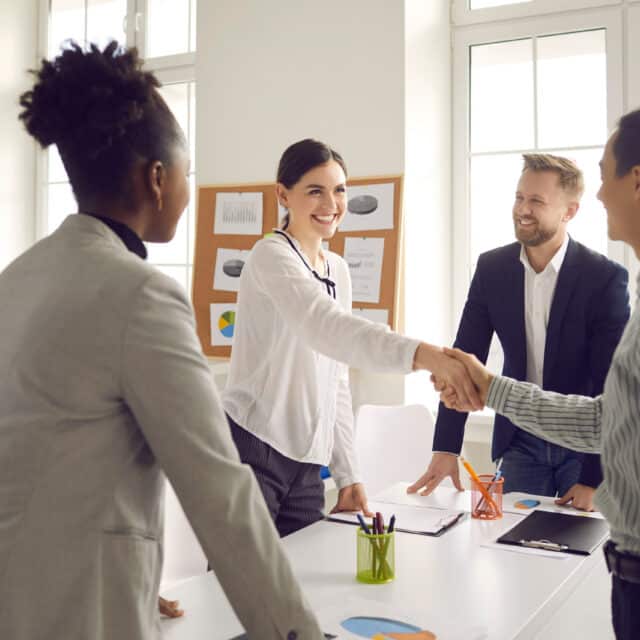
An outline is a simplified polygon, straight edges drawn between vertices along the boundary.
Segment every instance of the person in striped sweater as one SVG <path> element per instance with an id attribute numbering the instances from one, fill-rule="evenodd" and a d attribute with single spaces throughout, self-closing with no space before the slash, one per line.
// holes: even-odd
<path id="1" fill-rule="evenodd" d="M 613 357 L 602 395 L 595 398 L 544 391 L 533 384 L 493 375 L 472 355 L 456 350 L 445 350 L 465 364 L 486 405 L 529 432 L 570 448 L 586 452 L 600 452 L 604 478 L 595 495 L 595 503 L 609 522 L 611 535 L 604 549 L 608 567 L 612 575 L 612 618 L 617 640 L 637 640 L 640 636 L 640 500 L 640 305 L 636 305 Z M 640 259 L 640 109 L 623 116 L 607 143 L 600 163 L 602 183 L 598 196 L 607 211 L 609 239 L 625 241 L 634 251 Z M 467 410 L 463 401 L 436 379 L 435 384 L 446 407 Z"/>

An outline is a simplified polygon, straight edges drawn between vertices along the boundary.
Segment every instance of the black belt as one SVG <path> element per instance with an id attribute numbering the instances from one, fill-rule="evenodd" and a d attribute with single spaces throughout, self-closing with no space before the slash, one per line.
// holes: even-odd
<path id="1" fill-rule="evenodd" d="M 603 547 L 608 571 L 619 578 L 625 581 L 640 584 L 640 556 L 634 554 L 621 552 L 616 549 L 616 544 L 609 540 Z"/>

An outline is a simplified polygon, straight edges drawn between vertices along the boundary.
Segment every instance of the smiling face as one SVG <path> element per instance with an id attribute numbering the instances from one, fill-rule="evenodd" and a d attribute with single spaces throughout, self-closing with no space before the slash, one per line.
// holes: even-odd
<path id="1" fill-rule="evenodd" d="M 524 245 L 528 247 L 536 247 L 548 242 L 562 242 L 566 229 L 566 224 L 576 214 L 579 205 L 560 187 L 558 175 L 552 171 L 539 171 L 525 170 L 521 176 L 517 188 L 513 210 L 514 227 L 516 238 Z"/>
<path id="2" fill-rule="evenodd" d="M 290 220 L 287 229 L 292 235 L 301 241 L 319 241 L 331 238 L 335 232 L 346 211 L 346 177 L 343 169 L 334 159 L 317 166 L 307 172 L 289 189 L 278 182 L 276 189 L 280 204 L 288 209 Z"/>
<path id="3" fill-rule="evenodd" d="M 607 143 L 600 163 L 602 183 L 597 196 L 606 209 L 609 238 L 613 240 L 621 240 L 629 244 L 635 249 L 640 245 L 640 166 L 633 167 L 623 176 L 617 176 L 617 161 L 613 148 L 620 132 L 615 132 Z"/>

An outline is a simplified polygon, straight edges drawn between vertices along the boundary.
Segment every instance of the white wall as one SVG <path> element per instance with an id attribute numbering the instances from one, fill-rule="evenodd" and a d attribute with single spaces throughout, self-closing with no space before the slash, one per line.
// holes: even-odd
<path id="1" fill-rule="evenodd" d="M 322 3 L 294 0 L 271 2 L 260 0 L 219 0 L 215 2 L 198 2 L 197 100 L 198 172 L 200 184 L 265 180 L 273 179 L 280 154 L 292 141 L 311 136 L 324 140 L 343 153 L 352 176 L 403 171 L 404 96 L 403 45 L 404 28 L 402 3 L 383 0 L 326 0 Z"/>
<path id="2" fill-rule="evenodd" d="M 19 111 L 18 96 L 29 87 L 32 81 L 26 70 L 36 65 L 38 18 L 38 0 L 0 0 L 0 55 L 5 62 L 0 77 L 0 174 L 3 178 L 0 182 L 0 271 L 19 254 L 29 247 L 35 239 L 35 144 L 26 133 L 17 118 Z"/>
<path id="3" fill-rule="evenodd" d="M 404 289 L 406 333 L 436 344 L 450 344 L 452 300 L 450 282 L 452 252 L 451 199 L 451 47 L 448 0 L 406 0 L 405 19 L 405 199 L 405 285 Z M 427 404 L 436 412 L 437 398 L 425 372 L 407 377 L 405 402 Z"/>
<path id="4" fill-rule="evenodd" d="M 407 247 L 417 262 L 408 276 L 408 296 L 418 290 L 422 301 L 433 300 L 406 329 L 412 334 L 441 342 L 450 307 L 444 277 L 449 261 L 449 25 L 447 0 L 411 1 L 406 2 L 382 0 L 326 0 L 322 3 L 294 0 L 266 3 L 262 0 L 223 0 L 198 3 L 197 106 L 197 162 L 199 184 L 273 180 L 280 154 L 290 143 L 305 137 L 317 137 L 342 152 L 352 177 L 407 172 L 405 215 L 411 232 L 420 234 Z M 405 378 L 353 371 L 354 407 L 364 402 L 403 403 Z M 405 29 L 412 39 L 405 48 Z M 406 80 L 419 84 L 407 90 Z"/>

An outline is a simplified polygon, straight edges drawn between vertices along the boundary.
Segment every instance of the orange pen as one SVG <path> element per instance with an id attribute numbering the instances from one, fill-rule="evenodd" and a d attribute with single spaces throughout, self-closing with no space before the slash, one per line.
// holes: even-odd
<path id="1" fill-rule="evenodd" d="M 495 514 L 499 515 L 499 511 L 496 504 L 492 498 L 489 493 L 483 485 L 477 474 L 471 465 L 464 457 L 460 456 L 460 460 L 472 479 L 476 484 L 480 492 L 485 500 L 491 507 L 494 510 Z"/>

